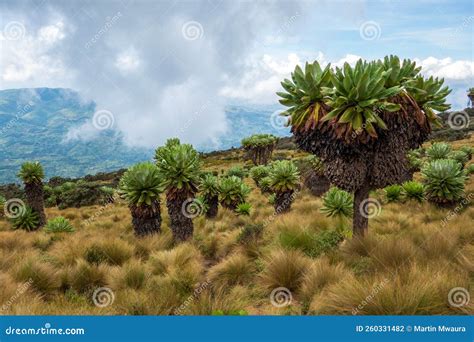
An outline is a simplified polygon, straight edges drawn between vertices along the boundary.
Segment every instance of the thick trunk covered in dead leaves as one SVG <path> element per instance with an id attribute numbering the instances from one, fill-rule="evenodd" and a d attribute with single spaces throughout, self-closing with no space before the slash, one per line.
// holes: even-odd
<path id="1" fill-rule="evenodd" d="M 324 164 L 324 175 L 328 178 L 329 182 L 344 190 L 354 193 L 359 203 L 363 200 L 367 190 L 383 188 L 389 185 L 402 183 L 410 178 L 411 172 L 410 167 L 406 154 L 409 150 L 419 148 L 428 137 L 431 130 L 429 122 L 424 115 L 409 96 L 405 95 L 389 99 L 390 102 L 401 104 L 402 108 L 399 112 L 377 112 L 386 124 L 387 130 L 376 128 L 377 137 L 368 136 L 365 131 L 357 132 L 348 130 L 347 124 L 340 124 L 332 120 L 325 122 L 319 122 L 317 128 L 305 131 L 293 129 L 296 143 L 301 149 L 314 154 L 320 158 Z M 353 231 L 355 236 L 367 230 L 367 220 L 357 214 L 358 206 L 354 203 L 354 214 Z"/>
<path id="2" fill-rule="evenodd" d="M 46 224 L 46 216 L 44 210 L 44 204 L 43 183 L 25 183 L 25 194 L 27 203 L 32 209 L 32 210 L 38 214 L 39 221 L 36 229 L 40 228 Z"/>
<path id="3" fill-rule="evenodd" d="M 307 173 L 305 178 L 304 181 L 305 186 L 307 187 L 314 196 L 318 196 L 318 197 L 322 195 L 329 190 L 330 186 L 330 183 L 328 179 L 323 175 L 319 175 L 315 172 L 313 171 Z"/>
<path id="4" fill-rule="evenodd" d="M 293 195 L 294 191 L 288 191 L 284 192 L 277 192 L 275 195 L 275 204 L 274 202 L 275 213 L 278 214 L 285 213 L 289 211 L 291 207 L 291 205 L 293 201 Z"/>
<path id="5" fill-rule="evenodd" d="M 353 219 L 353 236 L 363 237 L 367 234 L 368 230 L 368 215 L 363 215 L 364 211 L 363 204 L 364 200 L 368 199 L 369 195 L 370 189 L 368 184 L 364 184 L 359 189 L 355 191 L 354 196 Z"/>
<path id="6" fill-rule="evenodd" d="M 209 196 L 205 198 L 205 200 L 208 206 L 208 208 L 206 212 L 206 217 L 209 218 L 213 218 L 217 216 L 218 210 L 218 196 Z"/>
<path id="7" fill-rule="evenodd" d="M 161 221 L 162 223 L 160 208 L 160 204 L 158 201 L 154 201 L 150 206 L 143 205 L 139 206 L 130 206 L 132 221 L 133 226 L 135 235 L 140 237 L 160 233 L 161 231 Z"/>
<path id="8" fill-rule="evenodd" d="M 187 193 L 175 191 L 171 193 L 173 194 L 168 193 L 167 198 L 167 204 L 168 212 L 170 219 L 170 228 L 172 232 L 174 240 L 178 242 L 185 241 L 189 239 L 193 236 L 193 220 L 189 217 L 185 216 L 186 211 L 184 207 L 185 202 L 189 197 Z"/>

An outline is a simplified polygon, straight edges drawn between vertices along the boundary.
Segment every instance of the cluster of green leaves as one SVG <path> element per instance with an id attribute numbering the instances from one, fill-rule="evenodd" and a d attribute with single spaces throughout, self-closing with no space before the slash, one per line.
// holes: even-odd
<path id="1" fill-rule="evenodd" d="M 273 192 L 283 192 L 294 191 L 298 187 L 299 183 L 300 175 L 297 167 L 292 161 L 288 160 L 280 160 L 272 163 L 270 169 L 269 176 L 270 183 L 270 187 Z"/>
<path id="2" fill-rule="evenodd" d="M 402 184 L 404 198 L 416 200 L 416 201 L 421 202 L 424 200 L 424 187 L 422 183 L 415 181 L 407 181 Z"/>
<path id="3" fill-rule="evenodd" d="M 403 187 L 397 184 L 395 184 L 393 185 L 387 186 L 384 190 L 388 202 L 393 202 L 398 201 L 402 198 L 403 192 Z"/>
<path id="4" fill-rule="evenodd" d="M 332 87 L 331 77 L 332 73 L 329 64 L 323 70 L 318 62 L 314 61 L 312 64 L 306 63 L 304 72 L 298 65 L 291 74 L 291 80 L 285 79 L 281 84 L 286 92 L 276 92 L 282 98 L 278 101 L 283 105 L 290 107 L 283 115 L 290 116 L 291 125 L 297 129 L 301 128 L 305 130 L 316 127 L 320 119 L 325 113 L 320 113 L 323 108 L 324 96 L 322 88 Z"/>
<path id="5" fill-rule="evenodd" d="M 383 61 L 378 61 L 379 64 L 383 65 L 386 77 L 385 80 L 385 87 L 389 88 L 395 86 L 404 85 L 408 81 L 412 80 L 418 75 L 421 70 L 421 67 L 417 67 L 415 62 L 409 59 L 405 59 L 401 62 L 398 56 L 394 55 L 385 56 Z"/>
<path id="6" fill-rule="evenodd" d="M 195 193 L 199 182 L 200 170 L 201 164 L 199 154 L 190 144 L 181 144 L 178 138 L 169 139 L 165 145 L 156 149 L 155 156 L 156 163 L 158 170 L 162 177 L 165 187 L 174 191 L 182 191 L 193 194 Z"/>
<path id="7" fill-rule="evenodd" d="M 322 196 L 323 204 L 320 210 L 327 216 L 332 217 L 334 216 L 339 217 L 351 217 L 353 212 L 353 196 L 349 193 L 336 187 L 332 187 Z"/>
<path id="8" fill-rule="evenodd" d="M 243 147 L 248 148 L 262 147 L 271 146 L 275 144 L 278 138 L 275 136 L 271 134 L 255 134 L 246 138 L 242 139 L 241 143 Z"/>
<path id="9" fill-rule="evenodd" d="M 4 196 L 0 195 L 0 216 L 1 218 L 4 214 L 4 206 L 6 202 L 6 198 Z"/>
<path id="10" fill-rule="evenodd" d="M 251 190 L 241 179 L 235 176 L 227 177 L 222 179 L 219 185 L 220 198 L 220 202 L 228 205 L 244 203 L 247 197 Z"/>
<path id="11" fill-rule="evenodd" d="M 39 162 L 27 162 L 23 163 L 20 170 L 18 174 L 18 177 L 25 183 L 41 183 L 45 177 L 43 168 Z"/>
<path id="12" fill-rule="evenodd" d="M 264 165 L 257 165 L 259 166 L 255 166 L 250 169 L 250 177 L 253 179 L 257 186 L 260 186 L 260 184 L 259 184 L 261 180 L 269 175 L 269 167 L 268 167 Z"/>
<path id="13" fill-rule="evenodd" d="M 244 202 L 246 203 L 240 203 L 235 210 L 235 211 L 238 215 L 245 216 L 249 216 L 252 208 L 252 205 L 249 203 Z"/>
<path id="14" fill-rule="evenodd" d="M 435 122 L 436 118 L 434 110 L 442 112 L 449 109 L 450 105 L 445 103 L 447 96 L 452 92 L 447 86 L 443 87 L 444 79 L 440 79 L 431 77 L 426 79 L 421 76 L 417 76 L 417 77 L 406 82 L 406 88 L 408 92 L 416 102 L 420 108 L 422 108 L 429 119 Z"/>
<path id="15" fill-rule="evenodd" d="M 425 193 L 428 199 L 437 203 L 450 203 L 459 201 L 462 197 L 464 193 L 464 187 L 466 179 L 467 179 L 465 171 L 462 170 L 462 166 L 457 161 L 449 159 L 441 159 L 439 160 L 435 160 L 427 164 L 422 171 L 423 181 L 425 185 Z"/>
<path id="16" fill-rule="evenodd" d="M 219 179 L 215 176 L 208 174 L 201 179 L 201 181 L 199 187 L 199 189 L 202 195 L 206 197 L 210 197 L 219 195 Z"/>
<path id="17" fill-rule="evenodd" d="M 375 126 L 385 129 L 387 128 L 385 122 L 381 119 L 377 113 L 378 109 L 392 112 L 400 110 L 400 105 L 389 102 L 388 99 L 400 93 L 402 89 L 399 85 L 392 86 L 387 88 L 385 87 L 387 76 L 391 73 L 388 71 L 384 71 L 384 67 L 380 63 L 370 62 L 359 60 L 353 68 L 346 62 L 342 68 L 337 68 L 333 76 L 334 88 L 324 89 L 329 96 L 327 103 L 333 110 L 321 120 L 326 121 L 334 119 L 341 124 L 348 124 L 349 130 L 356 130 L 365 129 L 372 137 L 377 137 Z"/>
<path id="18" fill-rule="evenodd" d="M 415 62 L 408 59 L 400 61 L 399 57 L 392 55 L 379 60 L 369 62 L 360 60 L 353 67 L 346 62 L 342 68 L 331 69 L 329 65 L 323 70 L 317 62 L 306 64 L 304 72 L 298 65 L 292 75 L 292 80 L 285 79 L 281 84 L 285 91 L 276 93 L 281 97 L 280 103 L 290 108 L 281 115 L 291 116 L 290 122 L 294 129 L 303 131 L 316 128 L 319 121 L 329 121 L 338 123 L 335 128 L 338 137 L 353 131 L 364 131 L 376 139 L 377 135 L 376 128 L 387 129 L 386 123 L 379 116 L 380 112 L 395 112 L 401 109 L 400 104 L 391 102 L 394 97 L 399 95 L 406 98 L 424 111 L 415 113 L 418 117 L 423 114 L 432 121 L 437 121 L 433 111 L 445 111 L 451 107 L 445 101 L 450 91 L 447 87 L 443 87 L 444 80 L 432 77 L 425 79 L 419 75 L 422 67 L 417 67 Z M 328 107 L 330 112 L 325 114 Z"/>
<path id="19" fill-rule="evenodd" d="M 159 197 L 163 190 L 163 179 L 157 167 L 152 162 L 144 162 L 135 165 L 128 169 L 121 178 L 119 186 L 121 196 L 131 205 L 137 206 L 144 205 L 150 206 L 154 201 L 159 201 Z"/>
<path id="20" fill-rule="evenodd" d="M 242 167 L 238 166 L 234 166 L 230 168 L 229 168 L 226 174 L 226 176 L 236 176 L 242 179 L 245 178 L 246 174 L 245 170 Z"/>
<path id="21" fill-rule="evenodd" d="M 65 232 L 70 233 L 75 231 L 75 230 L 71 223 L 65 218 L 61 216 L 58 216 L 48 221 L 44 228 L 45 231 L 51 233 L 60 233 Z"/>
<path id="22" fill-rule="evenodd" d="M 461 150 L 455 150 L 457 151 L 452 151 L 452 152 L 448 154 L 448 159 L 450 159 L 454 160 L 460 164 L 463 167 L 469 160 L 470 159 L 466 153 Z"/>
<path id="23" fill-rule="evenodd" d="M 444 142 L 438 142 L 436 143 L 435 143 L 427 149 L 426 153 L 430 161 L 434 160 L 443 159 L 447 159 L 452 150 L 450 145 Z"/>
<path id="24" fill-rule="evenodd" d="M 12 224 L 14 229 L 22 229 L 27 231 L 31 231 L 35 230 L 38 226 L 39 222 L 39 218 L 38 214 L 29 207 L 27 206 L 21 211 L 19 215 L 11 219 Z"/>
<path id="25" fill-rule="evenodd" d="M 474 154 L 474 147 L 468 146 L 462 146 L 459 150 L 464 152 L 468 156 L 468 160 L 470 160 L 471 159 L 473 154 Z"/>

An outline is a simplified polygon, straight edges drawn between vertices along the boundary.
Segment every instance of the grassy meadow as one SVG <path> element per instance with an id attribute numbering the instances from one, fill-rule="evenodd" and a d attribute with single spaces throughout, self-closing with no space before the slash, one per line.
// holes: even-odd
<path id="1" fill-rule="evenodd" d="M 323 201 L 304 188 L 297 193 L 290 212 L 276 216 L 267 195 L 263 195 L 248 176 L 244 181 L 253 189 L 247 201 L 252 205 L 250 216 L 240 216 L 220 206 L 217 218 L 207 219 L 204 215 L 194 218 L 194 237 L 188 242 L 174 245 L 169 226 L 169 218 L 162 199 L 162 234 L 139 238 L 134 235 L 128 205 L 120 199 L 108 205 L 64 209 L 46 208 L 47 219 L 62 215 L 69 220 L 75 229 L 73 233 L 48 233 L 43 230 L 32 232 L 11 229 L 11 224 L 4 218 L 0 220 L 0 314 L 67 315 L 284 315 L 444 315 L 474 314 L 474 301 L 458 307 L 449 303 L 449 292 L 455 288 L 467 288 L 474 299 L 474 177 L 466 182 L 465 201 L 456 208 L 440 208 L 426 201 L 404 200 L 388 204 L 383 189 L 370 194 L 382 204 L 380 213 L 369 220 L 369 234 L 365 239 L 349 238 L 336 242 L 330 232 L 337 226 L 350 227 L 351 221 L 328 217 L 319 211 Z M 204 157 L 204 169 L 221 174 L 234 165 L 243 166 L 242 151 L 238 149 Z M 107 287 L 106 305 L 98 305 L 93 300 L 94 290 Z M 296 158 L 305 154 L 292 150 L 275 150 L 273 157 Z M 465 145 L 474 146 L 474 137 L 450 143 L 454 147 Z"/>

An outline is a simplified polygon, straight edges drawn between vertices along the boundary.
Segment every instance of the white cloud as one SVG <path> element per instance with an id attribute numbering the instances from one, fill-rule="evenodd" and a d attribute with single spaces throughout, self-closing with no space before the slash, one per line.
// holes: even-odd
<path id="1" fill-rule="evenodd" d="M 474 78 L 474 62 L 466 60 L 456 60 L 456 61 L 451 58 L 438 59 L 434 57 L 429 57 L 423 60 L 415 59 L 416 63 L 422 66 L 423 73 L 428 76 L 442 77 L 448 80 L 469 80 Z"/>
<path id="2" fill-rule="evenodd" d="M 116 57 L 115 66 L 122 72 L 129 72 L 137 70 L 141 63 L 138 53 L 134 47 L 131 47 L 126 50 L 122 52 Z"/>
<path id="3" fill-rule="evenodd" d="M 0 55 L 0 79 L 11 87 L 25 87 L 26 83 L 28 87 L 61 86 L 67 86 L 71 75 L 58 55 L 55 50 L 60 41 L 66 37 L 65 26 L 62 19 L 51 24 L 40 27 L 37 31 L 30 32 L 23 28 L 21 39 L 9 39 L 8 35 L 0 37 L 2 44 L 2 52 Z"/>

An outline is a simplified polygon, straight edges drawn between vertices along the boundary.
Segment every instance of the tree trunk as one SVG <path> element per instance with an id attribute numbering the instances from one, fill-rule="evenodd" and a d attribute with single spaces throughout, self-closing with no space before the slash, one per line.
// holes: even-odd
<path id="1" fill-rule="evenodd" d="M 353 237 L 363 237 L 367 234 L 368 228 L 368 217 L 365 217 L 361 214 L 363 213 L 362 202 L 369 198 L 370 187 L 366 181 L 359 189 L 355 191 L 354 196 L 353 219 Z"/>
<path id="2" fill-rule="evenodd" d="M 134 232 L 136 236 L 141 237 L 158 233 L 161 233 L 161 221 L 162 223 L 160 208 L 160 202 L 154 201 L 151 206 L 147 206 L 143 205 L 138 207 L 134 206 L 131 206 L 130 209 L 132 217 L 132 223 L 134 228 Z"/>
<path id="3" fill-rule="evenodd" d="M 218 196 L 210 196 L 205 199 L 208 206 L 208 210 L 206 212 L 206 217 L 209 218 L 213 218 L 217 216 L 218 210 Z"/>
<path id="4" fill-rule="evenodd" d="M 292 196 L 294 192 L 295 191 L 288 191 L 286 192 L 279 192 L 275 194 L 275 204 L 274 202 L 275 213 L 278 214 L 287 212 L 290 210 L 293 199 Z"/>
<path id="5" fill-rule="evenodd" d="M 317 172 L 311 171 L 304 180 L 304 183 L 306 186 L 314 196 L 318 196 L 318 197 L 322 195 L 329 190 L 330 186 L 330 182 L 329 181 L 325 176 L 321 176 L 316 173 Z"/>
<path id="6" fill-rule="evenodd" d="M 193 236 L 193 224 L 192 219 L 184 215 L 185 211 L 183 204 L 188 198 L 187 194 L 179 193 L 175 193 L 172 199 L 167 198 L 167 203 L 168 213 L 170 217 L 170 227 L 172 231 L 174 240 L 178 242 L 185 241 Z"/>
<path id="7" fill-rule="evenodd" d="M 32 210 L 38 214 L 39 220 L 38 226 L 36 229 L 40 228 L 46 224 L 46 216 L 44 210 L 44 204 L 43 183 L 25 183 L 25 192 L 27 203 L 32 209 Z"/>

